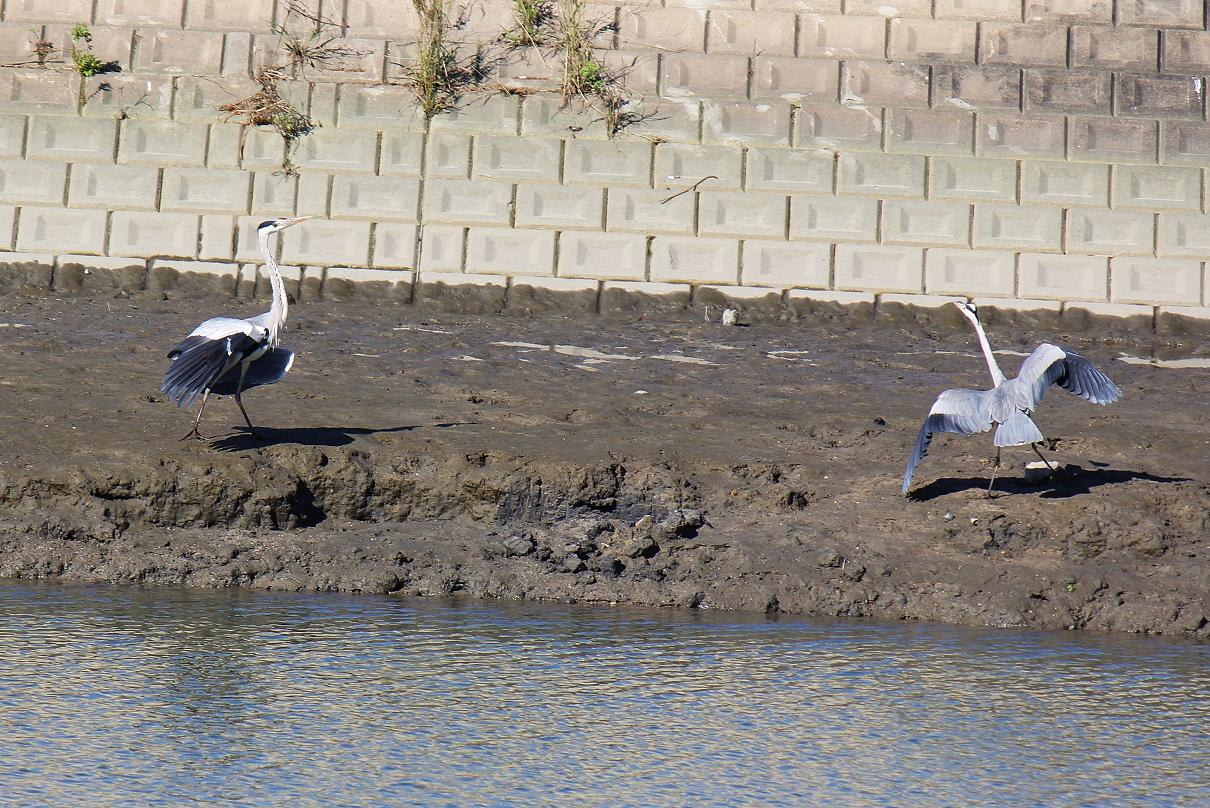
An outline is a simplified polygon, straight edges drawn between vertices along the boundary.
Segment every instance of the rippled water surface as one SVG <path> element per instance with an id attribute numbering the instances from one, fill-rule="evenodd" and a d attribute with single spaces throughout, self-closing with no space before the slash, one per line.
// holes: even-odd
<path id="1" fill-rule="evenodd" d="M 1204 761 L 1210 723 L 1210 647 L 1093 635 L 980 631 L 931 626 L 828 623 L 683 613 L 504 604 L 416 602 L 385 598 L 80 587 L 0 582 L 0 800 L 10 804 L 132 805 L 235 801 L 245 804 L 588 805 L 1210 805 L 1210 766 Z"/>

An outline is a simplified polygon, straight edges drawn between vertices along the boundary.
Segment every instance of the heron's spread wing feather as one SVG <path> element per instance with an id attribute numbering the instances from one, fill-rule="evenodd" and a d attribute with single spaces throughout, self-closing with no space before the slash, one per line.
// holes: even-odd
<path id="1" fill-rule="evenodd" d="M 242 392 L 258 386 L 276 383 L 289 371 L 295 356 L 289 349 L 277 348 L 268 351 L 249 365 L 243 381 Z M 234 395 L 239 389 L 239 366 L 230 369 L 214 382 L 210 389 L 212 393 L 219 395 Z"/>
<path id="2" fill-rule="evenodd" d="M 1026 414 L 1020 410 L 1013 410 L 1009 417 L 998 426 L 993 437 L 993 444 L 999 447 L 1024 445 L 1044 440 L 1044 437 L 1032 419 Z"/>
<path id="3" fill-rule="evenodd" d="M 229 336 L 241 335 L 255 337 L 258 331 L 264 329 L 247 319 L 243 319 L 222 316 L 209 319 L 199 324 L 189 336 L 198 336 L 213 339 L 219 339 Z"/>
<path id="4" fill-rule="evenodd" d="M 180 406 L 188 407 L 216 382 L 221 375 L 260 345 L 259 341 L 241 333 L 216 339 L 196 335 L 188 337 L 170 353 L 172 360 L 160 388 L 165 395 Z"/>
<path id="5" fill-rule="evenodd" d="M 980 391 L 965 389 L 951 389 L 943 392 L 935 402 L 919 431 L 911 452 L 904 474 L 901 493 L 906 494 L 917 466 L 927 454 L 933 435 L 938 432 L 945 432 L 969 435 L 987 431 L 993 426 L 989 411 L 989 394 L 993 391 Z"/>
<path id="6" fill-rule="evenodd" d="M 1036 409 L 1052 385 L 1057 385 L 1084 399 L 1096 404 L 1109 404 L 1121 398 L 1121 391 L 1108 377 L 1077 353 L 1044 343 L 1038 346 L 1023 363 L 1016 380 L 1018 406 L 1028 412 Z"/>

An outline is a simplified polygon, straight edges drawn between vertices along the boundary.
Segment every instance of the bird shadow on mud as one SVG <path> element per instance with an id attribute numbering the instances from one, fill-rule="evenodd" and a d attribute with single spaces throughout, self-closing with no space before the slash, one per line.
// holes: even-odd
<path id="1" fill-rule="evenodd" d="M 1047 499 L 1064 499 L 1089 493 L 1095 488 L 1137 481 L 1171 484 L 1192 481 L 1192 478 L 1161 476 L 1139 471 L 1101 468 L 1097 469 L 1080 469 L 1072 471 L 1061 471 L 1052 477 L 1039 483 L 1027 483 L 1024 478 L 997 476 L 993 497 L 1022 494 L 1034 494 Z M 941 478 L 910 493 L 909 498 L 914 501 L 928 501 L 942 496 L 973 490 L 987 491 L 990 477 Z"/>
<path id="2" fill-rule="evenodd" d="M 435 428 L 442 429 L 465 425 L 470 422 L 448 422 L 428 425 L 407 425 L 385 428 L 335 427 L 307 427 L 285 428 L 257 427 L 255 435 L 246 427 L 237 427 L 236 433 L 211 440 L 210 444 L 213 448 L 226 452 L 234 452 L 280 445 L 292 445 L 335 447 L 347 445 L 360 436 L 385 434 Z"/>

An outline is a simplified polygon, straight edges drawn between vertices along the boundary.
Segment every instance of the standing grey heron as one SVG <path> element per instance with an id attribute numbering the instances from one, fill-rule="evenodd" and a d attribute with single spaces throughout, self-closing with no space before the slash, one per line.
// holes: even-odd
<path id="1" fill-rule="evenodd" d="M 280 271 L 268 243 L 271 235 L 313 217 L 304 216 L 269 220 L 258 225 L 258 241 L 267 266 L 272 288 L 272 303 L 268 312 L 246 319 L 219 316 L 204 321 L 167 355 L 171 362 L 159 389 L 180 407 L 190 407 L 200 396 L 201 404 L 192 428 L 182 439 L 204 439 L 198 430 L 208 395 L 233 395 L 252 433 L 257 434 L 242 403 L 241 393 L 251 388 L 277 382 L 290 370 L 294 356 L 291 351 L 278 347 L 280 334 L 284 329 L 288 306 L 286 293 Z"/>
<path id="2" fill-rule="evenodd" d="M 1080 355 L 1047 343 L 1039 344 L 1024 361 L 1017 376 L 1007 379 L 999 366 L 973 304 L 961 301 L 954 302 L 973 325 L 992 377 L 993 388 L 988 390 L 956 389 L 945 390 L 935 401 L 916 438 L 903 478 L 901 493 L 906 495 L 916 468 L 928 451 L 933 436 L 937 431 L 971 435 L 997 427 L 993 440 L 997 450 L 988 493 L 990 497 L 1000 462 L 1001 447 L 1029 444 L 1048 467 L 1055 469 L 1041 453 L 1037 445 L 1044 437 L 1030 416 L 1053 384 L 1095 404 L 1106 405 L 1119 399 L 1123 393 L 1111 380 Z"/>

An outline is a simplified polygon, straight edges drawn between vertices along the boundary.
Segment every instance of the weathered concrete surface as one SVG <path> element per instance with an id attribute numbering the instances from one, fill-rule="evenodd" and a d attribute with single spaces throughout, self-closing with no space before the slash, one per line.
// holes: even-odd
<path id="1" fill-rule="evenodd" d="M 292 307 L 287 343 L 299 357 L 286 381 L 247 396 L 264 438 L 245 435 L 232 401 L 213 402 L 204 426 L 213 443 L 179 442 L 190 418 L 156 394 L 167 348 L 206 315 L 243 312 L 235 302 L 0 298 L 0 575 L 176 584 L 541 598 L 927 620 L 990 626 L 1070 627 L 1210 636 L 1210 425 L 1205 405 L 1210 369 L 1163 369 L 1114 361 L 1119 352 L 1147 355 L 1152 337 L 1121 332 L 1101 342 L 1076 334 L 991 331 L 997 348 L 1027 351 L 1037 339 L 1066 339 L 1109 372 L 1127 393 L 1120 404 L 1099 409 L 1056 389 L 1038 419 L 1071 473 L 1034 489 L 1022 480 L 1029 451 L 1011 451 L 995 499 L 985 497 L 991 439 L 940 436 L 917 474 L 917 499 L 906 501 L 897 494 L 906 451 L 936 392 L 950 385 L 984 386 L 987 373 L 963 324 L 943 313 L 870 322 L 837 309 L 814 318 L 729 328 L 667 313 L 609 318 L 454 316 L 410 306 L 307 304 Z M 1209 356 L 1210 344 L 1193 337 L 1165 355 Z"/>

